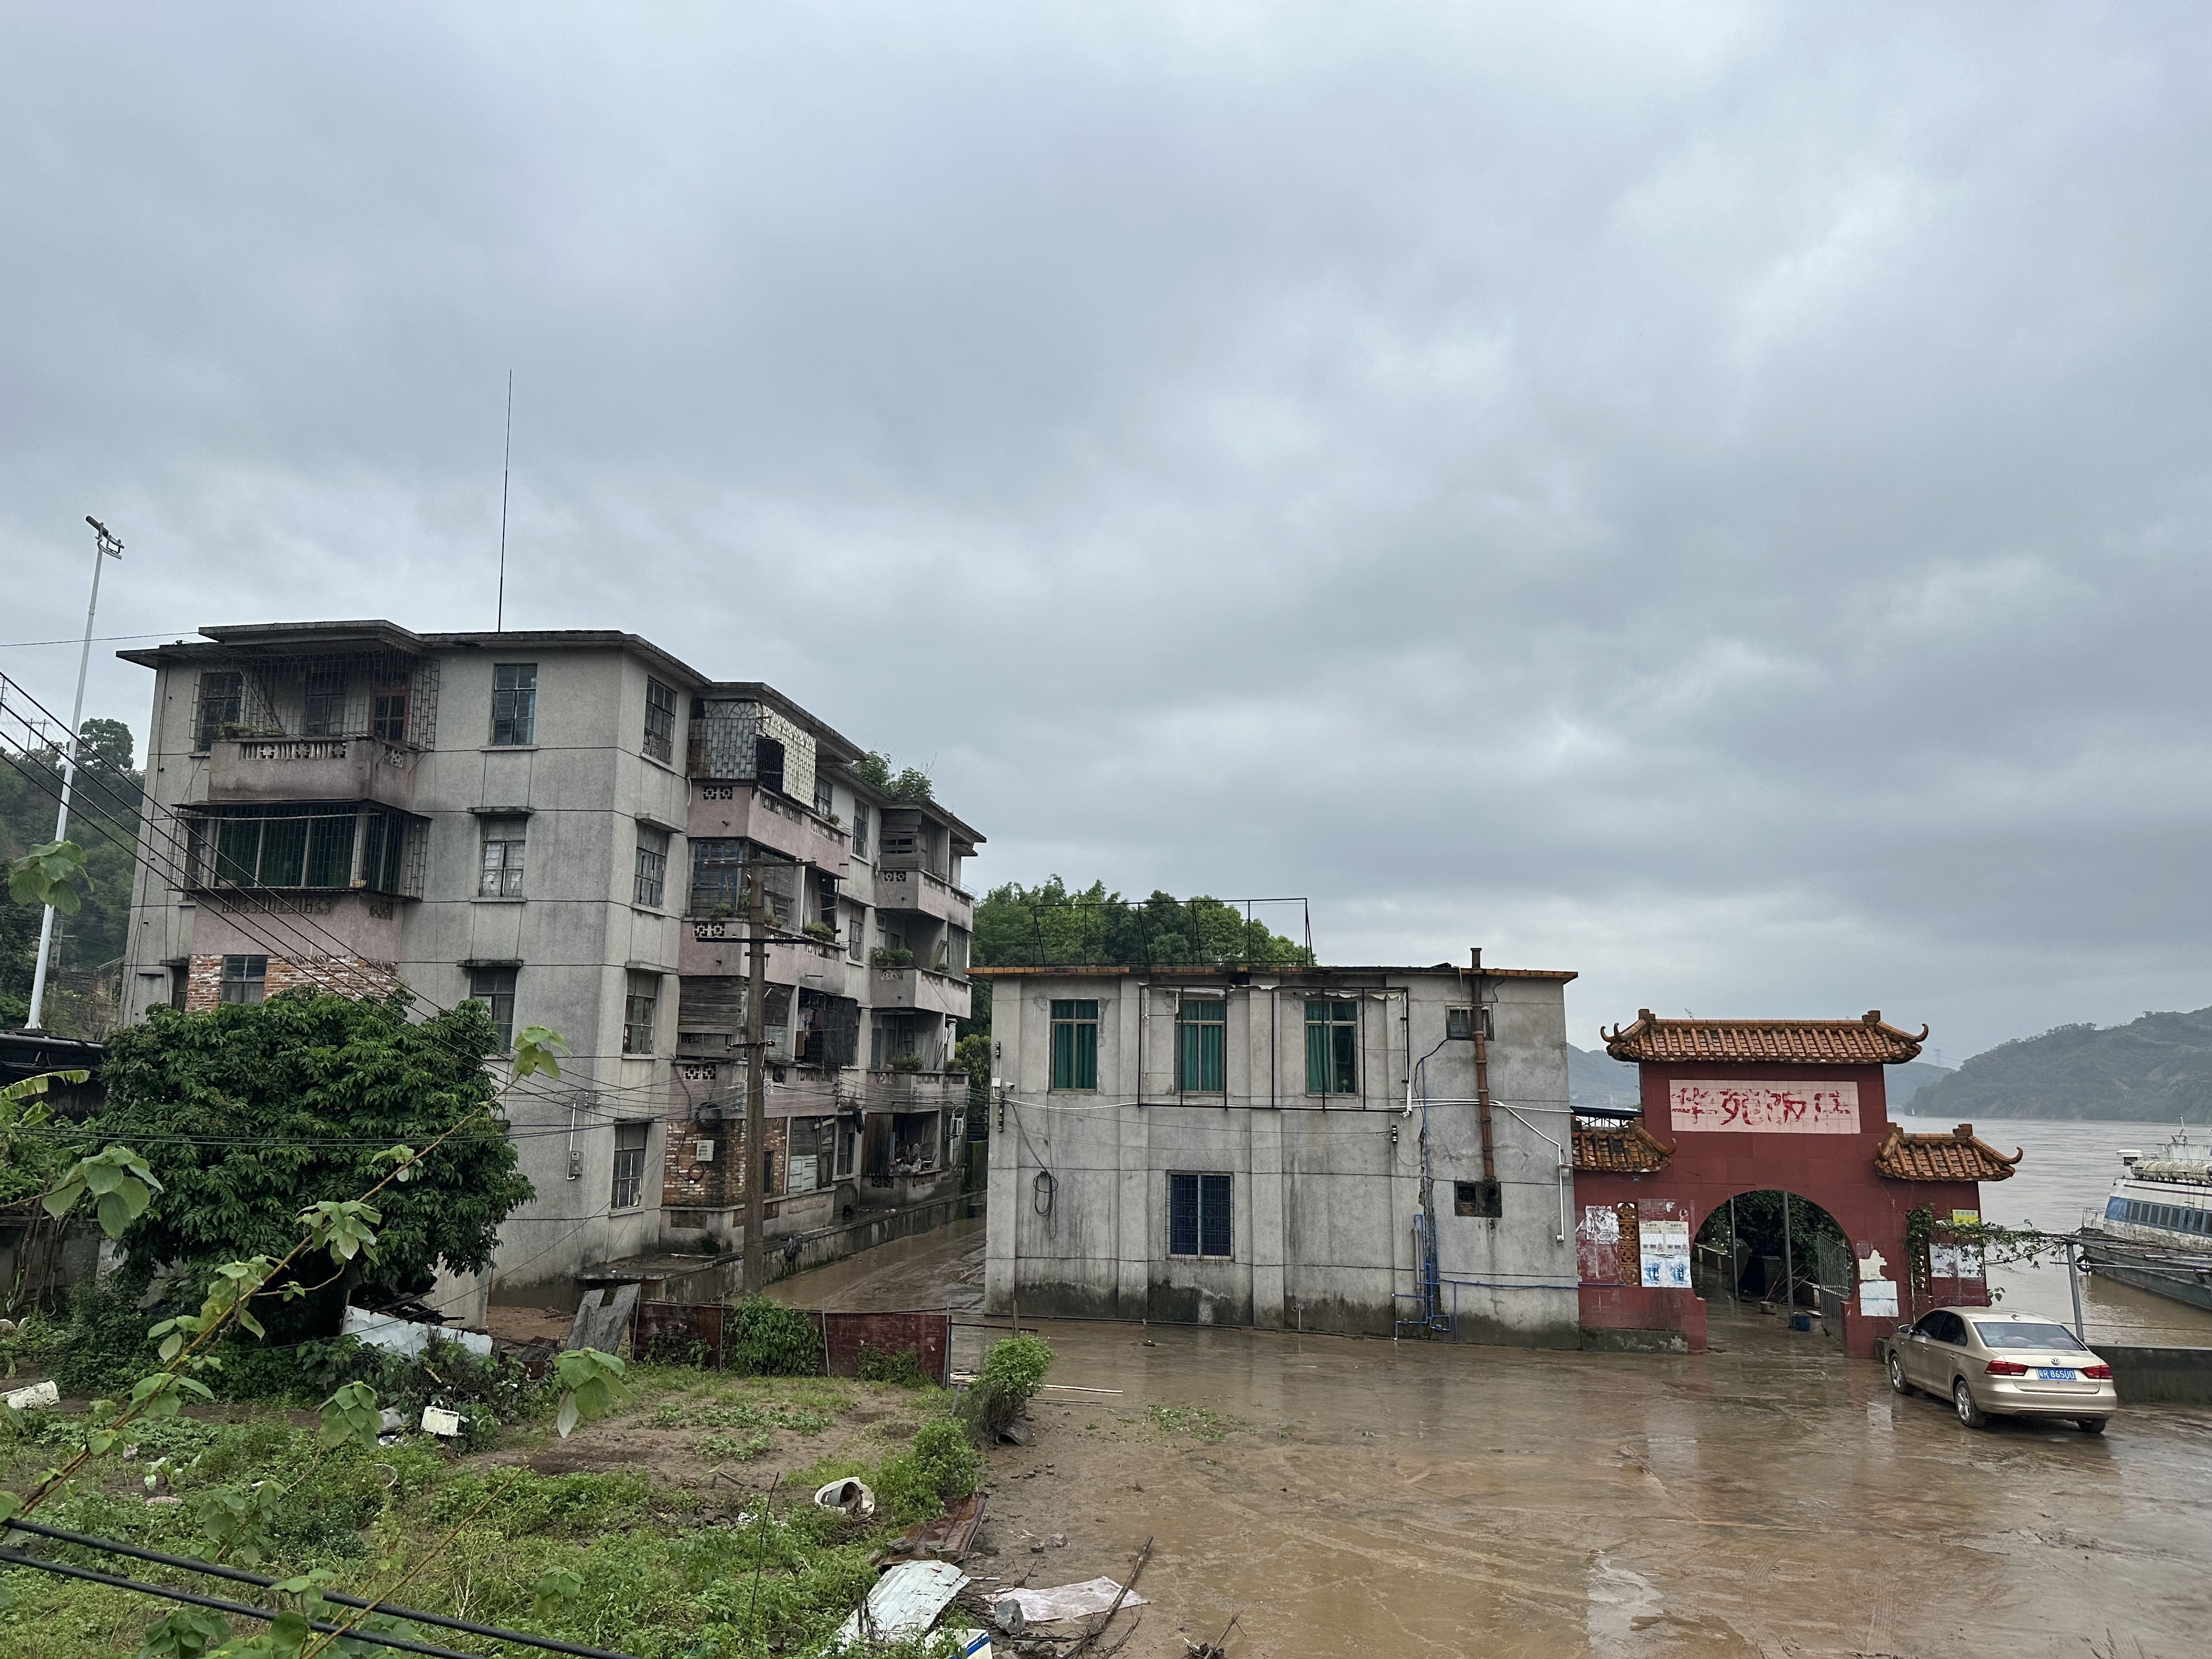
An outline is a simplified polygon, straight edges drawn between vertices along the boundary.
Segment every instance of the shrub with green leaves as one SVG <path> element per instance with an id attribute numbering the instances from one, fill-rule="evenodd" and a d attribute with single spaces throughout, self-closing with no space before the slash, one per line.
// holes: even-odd
<path id="1" fill-rule="evenodd" d="M 936 1518 L 946 1503 L 970 1495 L 975 1490 L 981 1460 L 960 1423 L 950 1418 L 927 1422 L 916 1431 L 909 1450 L 883 1463 L 875 1485 L 878 1500 L 899 1522 L 910 1525 Z"/>
<path id="2" fill-rule="evenodd" d="M 757 1294 L 742 1301 L 735 1311 L 738 1340 L 729 1351 L 736 1370 L 759 1376 L 814 1376 L 824 1369 L 821 1340 L 812 1318 L 807 1312 Z"/>
<path id="3" fill-rule="evenodd" d="M 1052 1363 L 1051 1349 L 1040 1337 L 1019 1333 L 996 1344 L 988 1351 L 977 1381 L 962 1399 L 959 1415 L 970 1434 L 980 1439 L 993 1439 L 1011 1426 L 1041 1385 Z"/>
<path id="4" fill-rule="evenodd" d="M 918 1353 L 911 1348 L 892 1352 L 871 1343 L 863 1342 L 856 1359 L 854 1375 L 858 1380 L 911 1388 L 923 1387 L 929 1380 L 921 1370 Z"/>

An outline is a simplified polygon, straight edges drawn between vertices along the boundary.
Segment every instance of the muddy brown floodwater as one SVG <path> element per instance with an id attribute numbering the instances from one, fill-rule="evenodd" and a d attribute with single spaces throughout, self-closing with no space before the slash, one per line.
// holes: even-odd
<path id="1" fill-rule="evenodd" d="M 1728 1351 L 1692 1358 L 1587 1355 L 1135 1325 L 1039 1322 L 1057 1357 L 1032 1445 L 994 1454 L 989 1517 L 971 1571 L 1044 1584 L 1124 1572 L 1139 1542 L 1157 1540 L 1139 1587 L 1152 1599 L 1125 1659 L 1182 1658 L 1182 1637 L 1211 1640 L 1238 1613 L 1231 1656 L 1401 1655 L 2061 1655 L 2174 1659 L 2212 1646 L 2212 1413 L 2164 1407 L 2127 1410 L 2104 1436 L 2011 1424 L 1966 1431 L 1937 1401 L 1893 1396 L 1874 1364 L 1715 1305 L 1712 1332 Z M 969 1222 L 786 1281 L 777 1293 L 811 1306 L 975 1308 L 982 1240 Z M 956 1364 L 970 1364 L 992 1333 L 970 1324 L 957 1330 Z"/>

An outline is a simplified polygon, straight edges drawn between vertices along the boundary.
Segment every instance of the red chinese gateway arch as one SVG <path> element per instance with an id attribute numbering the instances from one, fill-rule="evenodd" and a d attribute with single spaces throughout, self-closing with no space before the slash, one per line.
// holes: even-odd
<path id="1" fill-rule="evenodd" d="M 1964 1267 L 1973 1276 L 1936 1278 L 1916 1297 L 1914 1264 L 1907 1263 L 1907 1217 L 1924 1205 L 1939 1222 L 1980 1208 L 1978 1182 L 2008 1178 L 2015 1164 L 1974 1137 L 1970 1125 L 1945 1134 L 1908 1134 L 1887 1119 L 1884 1068 L 1917 1059 L 1925 1037 L 1893 1028 L 1872 1011 L 1858 1020 L 1661 1020 L 1644 1009 L 1633 1024 L 1601 1035 L 1611 1056 L 1640 1066 L 1640 1121 L 1574 1131 L 1581 1322 L 1585 1347 L 1704 1352 L 1706 1305 L 1689 1286 L 1687 1247 L 1708 1217 L 1743 1192 L 1782 1189 L 1826 1209 L 1850 1242 L 1859 1278 L 1844 1314 L 1845 1352 L 1871 1358 L 1875 1339 L 1927 1305 L 1987 1304 L 1989 1292 L 1970 1254 Z"/>

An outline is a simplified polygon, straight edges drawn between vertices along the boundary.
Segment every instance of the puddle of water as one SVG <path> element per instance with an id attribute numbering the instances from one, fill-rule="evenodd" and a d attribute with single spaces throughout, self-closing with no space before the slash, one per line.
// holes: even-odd
<path id="1" fill-rule="evenodd" d="M 2211 1621 L 2212 1414 L 2152 1407 L 2127 1413 L 2105 1437 L 2008 1423 L 1981 1434 L 1960 1427 L 1940 1401 L 1893 1397 L 1880 1372 L 1818 1338 L 1748 1326 L 1724 1352 L 1693 1358 L 1566 1354 L 1222 1330 L 1042 1322 L 1060 1382 L 1122 1394 L 1038 1400 L 1036 1444 L 994 1455 L 988 1539 L 1002 1555 L 983 1569 L 1055 1583 L 1121 1571 L 1145 1535 L 1157 1540 L 1143 1586 L 1157 1604 L 1124 1659 L 1168 1659 L 1241 1613 L 1234 1655 L 1915 1654 L 1986 1647 L 2075 1659 L 2107 1633 L 2152 1659 L 2197 1651 Z M 945 1305 L 980 1262 L 981 1235 L 905 1241 L 877 1267 L 859 1259 L 787 1282 L 779 1293 L 818 1304 L 822 1289 L 865 1299 L 914 1290 L 908 1306 Z M 964 1328 L 955 1363 L 969 1364 L 988 1333 Z M 1032 1558 L 1024 1538 L 1061 1534 L 1066 1550 Z"/>

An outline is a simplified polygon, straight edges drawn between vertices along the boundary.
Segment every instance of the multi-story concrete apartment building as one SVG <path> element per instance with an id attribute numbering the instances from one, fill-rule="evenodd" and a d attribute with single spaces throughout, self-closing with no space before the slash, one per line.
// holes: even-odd
<path id="1" fill-rule="evenodd" d="M 1564 996 L 1568 971 L 1439 968 L 978 968 L 992 988 L 995 1071 L 985 1290 L 991 1311 L 1390 1334 L 1403 1323 L 1473 1340 L 1574 1347 L 1579 1340 Z"/>
<path id="2" fill-rule="evenodd" d="M 155 672 L 145 824 L 125 978 L 128 1018 L 161 1001 L 185 1011 L 308 983 L 355 993 L 404 984 L 428 1006 L 483 1000 L 503 1036 L 528 1024 L 556 1029 L 571 1049 L 561 1079 L 512 1093 L 506 1115 L 537 1199 L 510 1218 L 491 1281 L 475 1288 L 540 1300 L 592 1264 L 737 1232 L 747 1174 L 763 1173 L 773 1238 L 957 1191 L 966 1079 L 950 1071 L 955 1024 L 970 1008 L 966 963 L 973 909 L 961 872 L 981 837 L 933 801 L 891 798 L 852 769 L 864 751 L 766 684 L 713 681 L 635 635 L 585 630 L 422 635 L 371 621 L 207 628 L 204 640 L 120 653 Z M 746 952 L 739 882 L 757 869 L 780 935 L 767 951 L 769 1135 L 755 1158 L 742 1158 Z"/>

